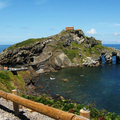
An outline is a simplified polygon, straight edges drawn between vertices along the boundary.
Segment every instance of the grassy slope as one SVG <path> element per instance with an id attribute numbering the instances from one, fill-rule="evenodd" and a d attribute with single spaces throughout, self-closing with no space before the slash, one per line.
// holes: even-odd
<path id="1" fill-rule="evenodd" d="M 104 49 L 110 50 L 108 49 L 110 48 L 107 48 L 99 44 L 94 46 L 95 47 L 89 48 L 84 48 L 85 44 L 86 43 L 78 44 L 77 44 L 73 42 L 72 41 L 71 46 L 67 47 L 63 47 L 62 43 L 59 43 L 58 45 L 58 49 L 60 49 L 68 56 L 72 63 L 73 62 L 74 63 L 75 62 L 74 59 L 75 58 L 80 62 L 78 63 L 83 63 L 83 60 L 87 57 L 93 57 L 94 55 L 98 55 L 98 57 L 101 53 L 101 50 Z M 79 49 L 74 49 L 72 48 L 76 48 L 75 47 Z M 94 52 L 94 54 L 93 54 L 90 52 Z M 82 56 L 79 56 L 80 53 Z"/>
<path id="2" fill-rule="evenodd" d="M 25 83 L 23 78 L 25 77 L 30 79 L 30 72 L 28 71 L 20 71 L 19 70 L 18 75 L 13 75 L 12 72 L 8 71 L 0 71 L 0 90 L 6 91 L 7 92 L 11 92 L 11 90 L 18 88 L 22 91 L 21 92 L 25 90 Z"/>
<path id="3" fill-rule="evenodd" d="M 6 49 L 8 50 L 15 49 L 19 47 L 28 46 L 29 46 L 37 42 L 43 41 L 47 38 L 38 38 L 36 39 L 33 38 L 26 40 L 19 43 L 13 45 Z"/>

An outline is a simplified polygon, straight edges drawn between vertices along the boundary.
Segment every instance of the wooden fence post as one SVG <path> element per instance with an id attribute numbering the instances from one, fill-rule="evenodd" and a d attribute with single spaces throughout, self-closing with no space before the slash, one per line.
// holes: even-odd
<path id="1" fill-rule="evenodd" d="M 53 118 L 57 120 L 90 120 L 90 119 L 80 116 L 70 113 L 57 109 L 51 107 L 40 103 L 34 102 L 18 96 L 13 94 L 4 92 L 0 90 L 0 97 L 2 97 L 11 101 L 17 104 L 17 106 L 16 108 L 16 104 L 14 110 L 15 110 L 15 114 L 18 115 L 19 113 L 19 107 L 18 105 L 21 105 L 33 110 L 45 115 Z M 16 91 L 17 94 L 17 91 L 15 90 L 13 92 L 14 94 L 15 92 Z"/>
<path id="2" fill-rule="evenodd" d="M 15 115 L 18 116 L 19 114 L 19 104 L 18 104 L 14 102 L 13 103 L 13 107 Z M 12 93 L 16 95 L 17 95 L 17 90 L 15 89 L 16 90 L 12 90 Z"/>
<path id="3" fill-rule="evenodd" d="M 81 109 L 80 112 L 80 116 L 90 119 L 90 111 L 88 110 Z"/>

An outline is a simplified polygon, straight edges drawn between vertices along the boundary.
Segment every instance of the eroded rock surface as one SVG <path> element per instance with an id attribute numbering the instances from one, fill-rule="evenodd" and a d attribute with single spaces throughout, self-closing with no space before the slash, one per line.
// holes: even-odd
<path id="1" fill-rule="evenodd" d="M 102 56 L 103 54 L 107 63 L 111 63 L 112 61 L 112 56 L 116 56 L 118 62 L 119 60 L 120 62 L 120 51 L 113 48 L 107 48 L 103 46 L 102 47 L 102 42 L 99 40 L 97 40 L 93 37 L 89 37 L 85 36 L 82 30 L 64 30 L 59 33 L 60 34 L 55 35 L 45 38 L 41 41 L 41 39 L 34 39 L 32 40 L 37 42 L 30 43 L 27 41 L 29 44 L 28 45 L 24 45 L 20 47 L 19 46 L 19 45 L 24 43 L 24 41 L 20 43 L 14 45 L 9 48 L 8 48 L 0 53 L 0 64 L 20 64 L 24 63 L 26 65 L 32 65 L 32 67 L 39 71 L 46 72 L 54 71 L 61 68 L 71 66 L 78 66 L 82 65 L 89 66 L 99 66 L 102 59 Z"/>

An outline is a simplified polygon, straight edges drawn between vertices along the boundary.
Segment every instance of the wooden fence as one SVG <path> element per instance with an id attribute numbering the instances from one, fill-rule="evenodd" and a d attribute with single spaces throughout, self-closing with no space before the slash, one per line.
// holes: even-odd
<path id="1" fill-rule="evenodd" d="M 82 110 L 83 112 L 82 111 L 81 116 L 76 115 L 71 113 L 65 112 L 61 110 L 50 107 L 46 105 L 44 105 L 40 103 L 34 102 L 18 96 L 14 94 L 17 94 L 17 91 L 15 90 L 12 91 L 13 94 L 4 92 L 0 90 L 0 97 L 1 97 L 5 99 L 9 100 L 13 102 L 13 104 L 15 115 L 19 115 L 19 105 L 21 105 L 33 110 L 45 115 L 55 119 L 58 120 L 90 120 L 90 112 L 86 112 Z"/>

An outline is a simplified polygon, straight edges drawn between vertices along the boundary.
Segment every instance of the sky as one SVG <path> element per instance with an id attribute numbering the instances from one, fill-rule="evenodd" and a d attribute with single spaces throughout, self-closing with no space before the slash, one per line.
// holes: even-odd
<path id="1" fill-rule="evenodd" d="M 0 45 L 9 45 L 15 44 L 21 42 L 30 38 L 38 38 L 51 36 L 60 33 L 66 27 L 70 27 L 74 26 L 75 29 L 82 29 L 82 30 L 86 36 L 92 36 L 96 38 L 98 40 L 102 40 L 103 45 L 104 44 L 120 44 L 120 0 L 0 0 Z"/>

